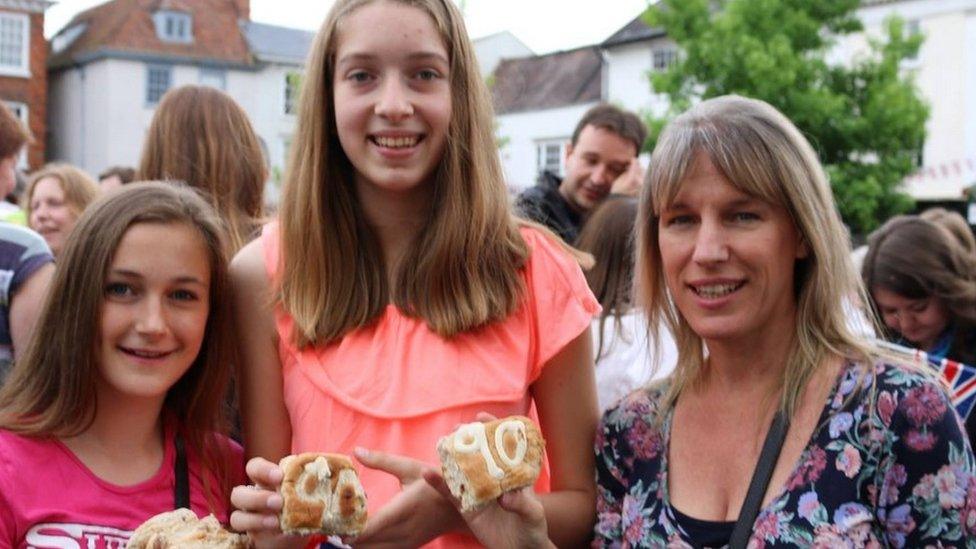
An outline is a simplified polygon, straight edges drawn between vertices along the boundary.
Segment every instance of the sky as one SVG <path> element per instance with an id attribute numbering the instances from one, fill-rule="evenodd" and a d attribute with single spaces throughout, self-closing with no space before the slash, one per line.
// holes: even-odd
<path id="1" fill-rule="evenodd" d="M 648 4 L 647 0 L 464 0 L 466 21 L 470 37 L 476 38 L 507 30 L 511 32 L 536 53 L 540 54 L 583 46 L 600 42 L 641 13 Z M 251 19 L 258 22 L 311 30 L 316 30 L 333 2 L 329 0 L 251 0 Z M 60 0 L 46 12 L 45 34 L 49 39 L 77 13 L 104 2 L 101 0 Z"/>

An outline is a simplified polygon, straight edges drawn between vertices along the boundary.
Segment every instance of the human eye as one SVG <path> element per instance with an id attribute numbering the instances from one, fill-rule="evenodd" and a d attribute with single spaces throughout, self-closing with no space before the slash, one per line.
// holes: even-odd
<path id="1" fill-rule="evenodd" d="M 925 301 L 916 302 L 911 304 L 908 308 L 910 312 L 915 313 L 923 313 L 928 307 L 929 303 L 926 299 Z"/>
<path id="2" fill-rule="evenodd" d="M 135 290 L 130 284 L 121 282 L 109 282 L 105 288 L 105 295 L 108 297 L 118 299 L 127 299 L 133 297 L 135 294 Z"/>
<path id="3" fill-rule="evenodd" d="M 171 298 L 177 301 L 190 302 L 196 301 L 199 299 L 199 295 L 195 292 L 191 290 L 185 289 L 176 289 L 171 294 Z"/>
<path id="4" fill-rule="evenodd" d="M 675 227 L 686 226 L 692 224 L 694 220 L 693 216 L 686 214 L 677 214 L 666 217 L 664 220 L 664 227 Z"/>
<path id="5" fill-rule="evenodd" d="M 366 83 L 371 81 L 373 77 L 370 73 L 364 70 L 354 70 L 347 73 L 346 79 L 358 84 Z"/>
<path id="6" fill-rule="evenodd" d="M 423 81 L 431 81 L 439 79 L 442 77 L 440 72 L 434 69 L 430 68 L 426 68 L 418 71 L 415 77 Z"/>
<path id="7" fill-rule="evenodd" d="M 732 214 L 732 220 L 739 222 L 749 222 L 756 221 L 760 219 L 760 215 L 758 213 L 751 211 L 744 210 L 742 211 L 737 211 Z"/>

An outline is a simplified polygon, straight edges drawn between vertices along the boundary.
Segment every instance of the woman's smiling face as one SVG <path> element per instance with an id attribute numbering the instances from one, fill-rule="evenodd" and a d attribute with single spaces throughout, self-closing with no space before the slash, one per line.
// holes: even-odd
<path id="1" fill-rule="evenodd" d="M 730 340 L 760 336 L 770 323 L 791 322 L 795 311 L 794 274 L 796 261 L 809 253 L 786 209 L 746 194 L 734 187 L 705 154 L 699 154 L 692 169 L 682 183 L 674 200 L 659 216 L 658 238 L 664 276 L 678 310 L 694 331 L 705 340 Z"/>

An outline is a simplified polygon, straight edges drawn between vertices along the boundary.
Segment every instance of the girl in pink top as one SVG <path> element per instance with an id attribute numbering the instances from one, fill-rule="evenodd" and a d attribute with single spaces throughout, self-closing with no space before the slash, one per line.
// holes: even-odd
<path id="1" fill-rule="evenodd" d="M 266 226 L 262 238 L 246 246 L 231 264 L 243 356 L 242 399 L 246 453 L 252 457 L 248 471 L 256 487 L 237 487 L 233 494 L 235 529 L 271 535 L 276 531 L 281 498 L 273 493 L 282 475 L 273 463 L 291 452 L 324 451 L 356 454 L 371 510 L 366 529 L 354 542 L 357 547 L 434 544 L 455 547 L 473 543 L 453 505 L 423 480 L 422 473 L 437 464 L 437 439 L 484 411 L 499 416 L 525 412 L 538 418 L 547 441 L 548 464 L 537 486 L 553 540 L 564 546 L 587 541 L 594 516 L 594 469 L 591 447 L 597 415 L 588 324 L 598 308 L 576 261 L 552 234 L 522 225 L 511 215 L 497 157 L 489 98 L 458 10 L 450 0 L 339 0 L 318 35 L 308 61 L 292 157 L 278 222 Z"/>
<path id="2" fill-rule="evenodd" d="M 121 547 L 140 523 L 157 514 L 185 505 L 202 516 L 212 513 L 227 522 L 230 486 L 244 478 L 242 449 L 222 435 L 227 423 L 222 412 L 234 347 L 229 330 L 225 242 L 219 219 L 205 201 L 190 190 L 158 182 L 128 186 L 95 203 L 83 214 L 64 247 L 47 302 L 26 352 L 20 356 L 0 393 L 0 547 Z"/>

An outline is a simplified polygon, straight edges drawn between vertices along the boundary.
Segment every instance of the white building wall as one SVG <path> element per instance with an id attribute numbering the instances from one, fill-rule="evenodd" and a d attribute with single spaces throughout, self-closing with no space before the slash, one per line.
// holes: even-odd
<path id="1" fill-rule="evenodd" d="M 105 59 L 53 74 L 50 83 L 50 159 L 64 161 L 77 165 L 94 175 L 113 165 L 138 166 L 145 137 L 157 105 L 146 103 L 147 62 Z M 271 65 L 260 71 L 225 70 L 225 91 L 239 103 L 248 115 L 256 132 L 266 147 L 270 176 L 283 173 L 285 161 L 285 147 L 293 132 L 296 117 L 284 114 L 284 90 L 285 74 L 297 68 L 287 65 Z M 183 85 L 200 84 L 201 68 L 189 65 L 173 65 L 171 89 Z M 276 197 L 278 190 L 276 186 L 269 192 Z"/>
<path id="2" fill-rule="evenodd" d="M 976 161 L 976 0 L 907 0 L 862 8 L 859 13 L 866 32 L 840 40 L 828 58 L 833 62 L 846 63 L 869 53 L 868 38 L 882 38 L 884 21 L 892 15 L 897 15 L 907 22 L 916 20 L 925 38 L 916 60 L 904 62 L 904 70 L 914 77 L 920 93 L 930 106 L 930 114 L 926 126 L 926 141 L 923 147 L 923 167 L 919 177 L 908 178 L 906 192 L 920 199 L 960 199 L 960 188 L 976 179 L 976 170 L 972 166 Z"/>
<path id="3" fill-rule="evenodd" d="M 541 141 L 562 140 L 568 142 L 577 123 L 584 113 L 597 103 L 587 103 L 568 107 L 538 111 L 497 115 L 498 126 L 495 134 L 500 138 L 509 140 L 499 151 L 506 182 L 511 189 L 518 191 L 534 185 L 538 173 L 536 145 Z"/>
<path id="4" fill-rule="evenodd" d="M 654 48 L 670 46 L 674 43 L 666 38 L 622 45 L 605 50 L 605 57 L 607 64 L 605 87 L 609 102 L 640 114 L 652 114 L 660 117 L 666 112 L 668 105 L 667 97 L 653 92 L 650 81 L 650 75 L 652 71 L 652 52 Z"/>
<path id="5" fill-rule="evenodd" d="M 532 50 L 511 33 L 504 31 L 473 40 L 473 44 L 482 77 L 486 78 L 494 72 L 501 60 L 508 59 L 526 57 L 534 55 Z"/>

